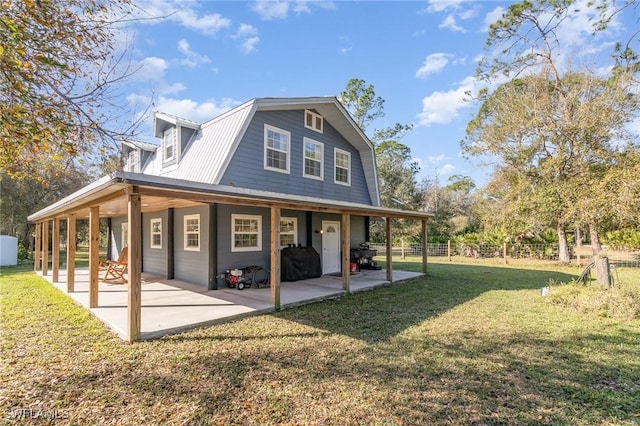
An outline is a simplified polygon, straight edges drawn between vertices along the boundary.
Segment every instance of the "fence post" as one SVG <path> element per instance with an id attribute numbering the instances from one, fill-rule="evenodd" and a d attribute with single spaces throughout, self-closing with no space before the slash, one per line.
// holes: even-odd
<path id="1" fill-rule="evenodd" d="M 507 244 L 505 241 L 503 244 L 503 251 L 504 263 L 506 266 L 507 262 Z"/>
<path id="2" fill-rule="evenodd" d="M 449 239 L 447 242 L 447 252 L 448 260 L 450 263 L 451 259 L 451 242 Z"/>
<path id="3" fill-rule="evenodd" d="M 405 250 L 404 237 L 402 237 L 401 240 L 401 259 L 405 260 L 404 259 L 406 258 L 405 254 Z"/>

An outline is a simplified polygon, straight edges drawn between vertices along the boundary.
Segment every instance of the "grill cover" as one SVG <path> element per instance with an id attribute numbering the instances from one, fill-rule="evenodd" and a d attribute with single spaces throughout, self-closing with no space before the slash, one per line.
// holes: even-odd
<path id="1" fill-rule="evenodd" d="M 311 278 L 321 277 L 322 271 L 320 257 L 317 251 L 312 247 L 287 247 L 282 250 L 281 255 L 281 281 L 296 281 Z"/>

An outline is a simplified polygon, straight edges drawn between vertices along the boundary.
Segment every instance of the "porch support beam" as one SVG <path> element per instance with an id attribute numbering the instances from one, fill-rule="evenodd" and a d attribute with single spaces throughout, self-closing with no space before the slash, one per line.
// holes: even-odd
<path id="1" fill-rule="evenodd" d="M 73 214 L 68 216 L 67 223 L 67 292 L 70 293 L 75 291 L 75 267 L 76 245 L 76 216 Z"/>
<path id="2" fill-rule="evenodd" d="M 99 206 L 94 206 L 90 208 L 89 223 L 89 307 L 94 308 L 98 306 L 99 281 L 98 283 L 99 276 Z"/>
<path id="3" fill-rule="evenodd" d="M 141 258 L 142 250 L 142 233 L 141 198 L 139 193 L 137 193 L 137 187 L 133 187 L 128 195 L 128 263 L 127 267 L 128 271 L 128 289 L 127 312 L 127 328 L 128 342 L 139 341 L 141 333 L 141 280 L 142 262 Z"/>
<path id="4" fill-rule="evenodd" d="M 52 282 L 55 283 L 59 282 L 60 244 L 60 219 L 55 217 L 53 221 L 52 240 Z"/>
<path id="5" fill-rule="evenodd" d="M 218 251 L 217 243 L 218 215 L 218 204 L 211 204 L 209 207 L 209 224 L 208 228 L 209 236 L 209 249 L 208 282 L 208 290 L 217 290 L 217 269 L 218 259 L 217 255 Z"/>
<path id="6" fill-rule="evenodd" d="M 350 215 L 345 213 L 342 214 L 341 239 L 342 263 L 342 287 L 344 292 L 349 293 L 350 291 L 350 220 Z"/>
<path id="7" fill-rule="evenodd" d="M 386 217 L 386 250 L 387 254 L 386 259 L 386 277 L 389 282 L 393 282 L 392 259 L 393 258 L 392 253 L 393 248 L 392 233 L 392 221 L 390 217 Z"/>
<path id="8" fill-rule="evenodd" d="M 427 222 L 426 220 L 422 220 L 422 271 L 425 275 L 427 272 L 428 257 L 427 254 L 427 245 L 428 235 L 427 226 Z"/>
<path id="9" fill-rule="evenodd" d="M 42 223 L 42 238 L 43 242 L 42 253 L 42 276 L 46 276 L 48 273 L 48 264 L 49 242 L 49 221 L 47 220 Z"/>
<path id="10" fill-rule="evenodd" d="M 42 248 L 42 223 L 38 222 L 35 226 L 35 242 L 34 265 L 34 271 L 38 271 L 41 270 L 41 262 L 42 256 L 41 258 Z"/>
<path id="11" fill-rule="evenodd" d="M 270 215 L 271 219 L 270 233 L 271 237 L 270 274 L 270 280 L 271 302 L 274 306 L 275 311 L 280 310 L 281 306 L 280 293 L 280 269 L 281 265 L 280 240 L 280 223 L 281 209 L 278 207 L 272 206 Z"/>
<path id="12" fill-rule="evenodd" d="M 175 277 L 174 252 L 175 254 L 174 239 L 174 208 L 169 208 L 167 211 L 167 220 L 165 236 L 166 236 L 167 252 L 167 279 L 174 279 Z"/>

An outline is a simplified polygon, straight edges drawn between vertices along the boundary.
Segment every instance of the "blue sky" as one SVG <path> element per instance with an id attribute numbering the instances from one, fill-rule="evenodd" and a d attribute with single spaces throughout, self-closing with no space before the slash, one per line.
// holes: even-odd
<path id="1" fill-rule="evenodd" d="M 497 19 L 510 2 L 449 0 L 414 1 L 336 1 L 330 2 L 286 1 L 201 1 L 135 0 L 142 17 L 164 17 L 159 19 L 145 19 L 122 33 L 132 61 L 141 67 L 127 87 L 127 101 L 132 105 L 144 105 L 153 99 L 153 109 L 200 122 L 206 121 L 234 106 L 256 97 L 338 96 L 351 78 L 359 78 L 374 86 L 376 94 L 384 99 L 386 116 L 372 125 L 366 133 L 398 123 L 414 124 L 414 130 L 402 139 L 421 166 L 420 179 L 437 177 L 442 185 L 453 173 L 469 176 L 483 186 L 490 170 L 460 156 L 460 142 L 464 137 L 466 125 L 476 111 L 476 105 L 463 101 L 465 91 L 478 89 L 473 77 L 477 62 L 482 54 L 489 24 Z M 563 33 L 575 61 L 576 51 L 581 60 L 603 54 L 629 28 L 615 21 L 607 35 L 591 38 L 586 15 L 578 15 L 567 24 Z"/>

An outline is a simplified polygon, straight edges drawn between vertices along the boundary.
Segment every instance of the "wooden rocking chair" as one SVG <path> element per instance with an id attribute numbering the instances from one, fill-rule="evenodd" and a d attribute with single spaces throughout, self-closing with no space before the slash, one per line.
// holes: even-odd
<path id="1" fill-rule="evenodd" d="M 127 270 L 128 258 L 128 247 L 124 247 L 119 255 L 118 260 L 106 260 L 106 271 L 102 281 L 109 283 L 113 283 L 122 284 L 127 283 L 124 274 Z"/>

